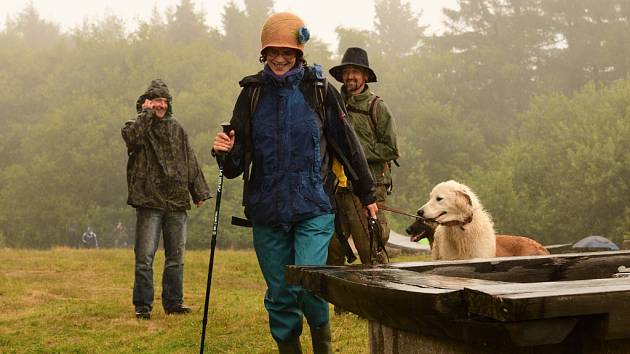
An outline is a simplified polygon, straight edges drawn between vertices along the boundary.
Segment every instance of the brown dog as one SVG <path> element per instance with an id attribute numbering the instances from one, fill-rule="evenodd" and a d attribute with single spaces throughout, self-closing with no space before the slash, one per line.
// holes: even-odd
<path id="1" fill-rule="evenodd" d="M 539 243 L 533 239 L 521 236 L 507 235 L 496 235 L 496 257 L 520 256 L 550 255 L 549 251 Z"/>
<path id="2" fill-rule="evenodd" d="M 550 255 L 547 249 L 539 243 L 533 239 L 521 236 L 507 235 L 496 235 L 496 257 L 521 256 Z M 438 226 L 421 219 L 418 219 L 405 230 L 408 235 L 410 235 L 412 241 L 416 242 L 426 237 L 429 241 L 431 246 L 433 245 L 435 227 Z"/>

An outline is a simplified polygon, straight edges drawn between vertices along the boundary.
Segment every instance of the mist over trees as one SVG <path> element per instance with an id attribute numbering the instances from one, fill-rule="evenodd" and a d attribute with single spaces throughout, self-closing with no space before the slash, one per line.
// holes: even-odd
<path id="1" fill-rule="evenodd" d="M 347 47 L 358 45 L 367 49 L 380 82 L 369 85 L 394 112 L 402 155 L 400 168 L 394 168 L 394 190 L 389 203 L 411 212 L 424 203 L 431 188 L 438 182 L 453 178 L 471 186 L 491 214 L 500 233 L 529 235 L 546 244 L 570 242 L 595 233 L 619 241 L 630 232 L 630 96 L 630 3 L 623 0 L 460 0 L 458 8 L 446 11 L 445 32 L 429 36 L 421 14 L 414 13 L 405 0 L 376 0 L 374 32 L 338 26 L 339 47 L 332 52 L 314 33 L 306 48 L 307 62 L 322 64 L 326 70 L 337 63 Z M 111 236 L 118 220 L 131 228 L 136 214 L 126 203 L 126 150 L 119 131 L 124 122 L 135 116 L 135 101 L 153 78 L 163 78 L 172 90 L 174 114 L 187 129 L 212 191 L 218 171 L 210 153 L 211 139 L 221 122 L 229 120 L 239 88 L 238 80 L 262 68 L 258 61 L 260 27 L 273 8 L 273 0 L 247 0 L 243 9 L 231 2 L 223 9 L 222 30 L 208 26 L 193 0 L 182 0 L 173 9 L 154 10 L 151 19 L 129 34 L 120 18 L 112 16 L 62 32 L 59 25 L 44 20 L 31 4 L 10 17 L 0 35 L 0 122 L 0 246 L 45 248 L 57 245 L 75 246 L 88 224 L 98 233 L 100 245 L 112 245 Z M 241 178 L 224 182 L 219 247 L 245 248 L 250 246 L 250 230 L 229 225 L 230 215 L 241 215 Z M 188 247 L 208 247 L 214 199 L 201 209 L 190 210 Z M 411 220 L 393 216 L 394 230 L 402 230 Z"/>

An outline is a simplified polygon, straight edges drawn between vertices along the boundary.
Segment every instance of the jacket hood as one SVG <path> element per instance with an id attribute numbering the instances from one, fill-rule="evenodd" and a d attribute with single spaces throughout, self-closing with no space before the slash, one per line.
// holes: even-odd
<path id="1" fill-rule="evenodd" d="M 172 97 L 168 88 L 164 81 L 160 79 L 153 79 L 146 90 L 138 99 L 136 103 L 136 109 L 139 114 L 142 110 L 142 105 L 146 99 L 151 100 L 157 98 L 167 98 L 168 102 L 168 108 L 165 117 L 172 117 Z"/>

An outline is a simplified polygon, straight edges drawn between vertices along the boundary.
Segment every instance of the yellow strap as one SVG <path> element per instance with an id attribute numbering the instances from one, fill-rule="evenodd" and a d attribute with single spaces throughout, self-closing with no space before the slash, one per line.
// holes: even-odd
<path id="1" fill-rule="evenodd" d="M 342 165 L 338 160 L 333 158 L 333 162 L 332 169 L 333 172 L 336 176 L 339 182 L 338 185 L 340 187 L 347 187 L 347 178 L 344 172 L 343 166 Z"/>

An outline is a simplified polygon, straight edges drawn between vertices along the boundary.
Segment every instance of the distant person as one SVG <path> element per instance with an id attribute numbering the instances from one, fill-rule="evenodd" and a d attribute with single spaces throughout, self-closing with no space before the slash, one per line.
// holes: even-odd
<path id="1" fill-rule="evenodd" d="M 399 153 L 392 114 L 382 99 L 370 90 L 368 83 L 377 81 L 376 73 L 369 67 L 368 54 L 364 49 L 353 47 L 347 49 L 342 59 L 341 64 L 330 69 L 329 73 L 342 84 L 341 93 L 348 111 L 349 119 L 353 126 L 365 153 L 375 185 L 375 196 L 378 203 L 385 203 L 392 186 L 391 163 L 399 158 Z M 381 226 L 381 240 L 370 240 L 366 215 L 362 212 L 361 203 L 352 192 L 354 186 L 342 178 L 337 189 L 336 198 L 338 212 L 343 214 L 345 221 L 344 226 L 347 236 L 351 236 L 353 240 L 363 264 L 385 263 L 387 260 L 383 249 L 378 249 L 378 244 L 387 245 L 390 230 L 387 218 L 381 208 L 378 213 L 378 220 Z M 340 242 L 334 236 L 330 245 L 327 265 L 344 265 L 344 255 Z"/>
<path id="2" fill-rule="evenodd" d="M 172 99 L 167 86 L 162 80 L 156 79 L 151 82 L 145 93 L 138 98 L 136 105 L 138 114 L 136 118 L 126 122 L 121 132 L 128 149 L 127 177 L 128 185 L 128 204 L 136 209 L 137 218 L 135 232 L 135 276 L 133 296 L 136 317 L 142 319 L 150 319 L 154 295 L 153 272 L 153 260 L 158 247 L 160 234 L 163 235 L 165 258 L 162 286 L 162 306 L 167 314 L 185 314 L 191 312 L 190 308 L 183 305 L 183 277 L 186 236 L 187 211 L 190 207 L 190 194 L 195 205 L 200 208 L 210 196 L 210 192 L 184 129 L 172 115 Z"/>
<path id="3" fill-rule="evenodd" d="M 259 264 L 268 287 L 264 300 L 272 336 L 277 343 L 280 353 L 302 353 L 300 339 L 304 315 L 310 328 L 314 353 L 332 353 L 328 305 L 326 301 L 299 286 L 288 286 L 284 274 L 286 265 L 322 265 L 326 262 L 329 242 L 333 232 L 334 215 L 331 200 L 335 178 L 331 168 L 333 157 L 345 162 L 344 167 L 355 173 L 349 174 L 364 209 L 375 217 L 377 209 L 372 192 L 372 181 L 365 158 L 355 134 L 347 121 L 339 93 L 324 81 L 320 66 L 307 66 L 304 56 L 304 46 L 309 37 L 309 32 L 300 18 L 290 13 L 277 13 L 268 18 L 262 28 L 260 57 L 263 67 L 259 73 L 245 78 L 241 81 L 242 90 L 235 104 L 231 124 L 234 130 L 227 134 L 221 132 L 216 135 L 213 144 L 213 154 L 225 153 L 224 172 L 228 179 L 244 174 L 244 187 L 243 198 L 246 215 L 253 224 L 253 242 Z"/>
<path id="4" fill-rule="evenodd" d="M 88 226 L 87 231 L 86 231 L 82 234 L 81 241 L 85 248 L 92 248 L 97 249 L 99 248 L 97 239 L 97 235 L 92 231 L 91 227 Z"/>
<path id="5" fill-rule="evenodd" d="M 114 247 L 118 248 L 119 247 L 126 247 L 127 245 L 127 241 L 128 237 L 126 229 L 124 225 L 121 221 L 118 221 L 118 222 L 115 227 L 113 233 L 113 237 Z"/>

